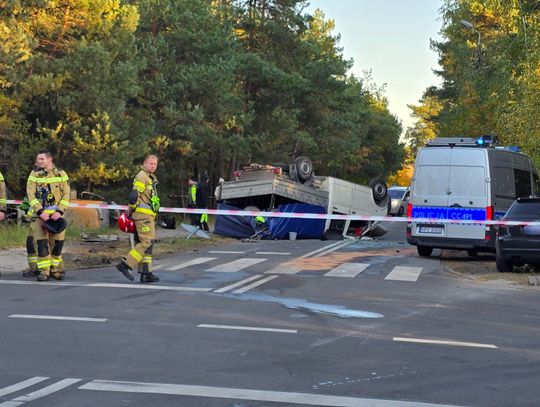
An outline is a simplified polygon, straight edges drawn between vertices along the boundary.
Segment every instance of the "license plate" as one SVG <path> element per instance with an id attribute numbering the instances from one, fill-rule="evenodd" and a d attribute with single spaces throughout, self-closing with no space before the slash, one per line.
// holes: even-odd
<path id="1" fill-rule="evenodd" d="M 443 233 L 444 227 L 442 226 L 419 226 L 419 233 L 441 234 Z"/>

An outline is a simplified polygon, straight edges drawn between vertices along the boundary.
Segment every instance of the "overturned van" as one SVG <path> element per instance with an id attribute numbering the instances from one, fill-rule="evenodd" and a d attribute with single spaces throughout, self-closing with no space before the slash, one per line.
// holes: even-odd
<path id="1" fill-rule="evenodd" d="M 407 242 L 416 246 L 420 256 L 430 256 L 434 248 L 441 248 L 467 250 L 469 255 L 474 256 L 480 251 L 495 251 L 495 227 L 482 224 L 459 223 L 460 220 L 490 220 L 502 218 L 507 210 L 518 197 L 538 196 L 539 177 L 532 161 L 527 155 L 518 152 L 516 148 L 496 147 L 490 137 L 476 139 L 470 138 L 437 138 L 429 142 L 427 146 L 419 150 L 415 165 L 408 208 L 408 218 L 436 219 L 432 222 L 417 222 L 413 220 L 407 224 Z M 458 222 L 446 223 L 436 223 L 438 219 L 450 219 Z"/>

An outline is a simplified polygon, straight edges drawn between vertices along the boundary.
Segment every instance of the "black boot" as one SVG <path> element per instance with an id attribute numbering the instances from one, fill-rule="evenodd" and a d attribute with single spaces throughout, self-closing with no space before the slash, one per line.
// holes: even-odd
<path id="1" fill-rule="evenodd" d="M 39 271 L 35 270 L 27 270 L 22 273 L 23 278 L 24 277 L 37 277 L 39 275 Z"/>
<path id="2" fill-rule="evenodd" d="M 123 274 L 128 280 L 133 281 L 134 279 L 134 277 L 129 268 L 122 260 L 120 263 L 116 265 L 117 270 Z"/>
<path id="3" fill-rule="evenodd" d="M 49 281 L 49 276 L 41 273 L 37 277 L 37 281 L 43 282 L 48 281 Z"/>
<path id="4" fill-rule="evenodd" d="M 157 276 L 150 272 L 143 272 L 142 274 L 141 272 L 140 282 L 143 283 L 150 283 L 159 282 L 160 279 Z"/>

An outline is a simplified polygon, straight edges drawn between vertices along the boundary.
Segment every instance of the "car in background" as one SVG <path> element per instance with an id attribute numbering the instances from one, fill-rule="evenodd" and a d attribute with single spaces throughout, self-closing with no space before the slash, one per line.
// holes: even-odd
<path id="1" fill-rule="evenodd" d="M 511 272 L 513 267 L 525 264 L 536 265 L 540 265 L 540 225 L 498 225 L 496 239 L 496 267 L 499 272 Z M 511 221 L 540 222 L 540 198 L 520 198 L 514 202 L 501 221 Z"/>
<path id="2" fill-rule="evenodd" d="M 403 216 L 406 212 L 410 193 L 409 188 L 405 187 L 389 187 L 388 190 L 389 201 L 388 208 L 388 214 L 391 215 Z"/>

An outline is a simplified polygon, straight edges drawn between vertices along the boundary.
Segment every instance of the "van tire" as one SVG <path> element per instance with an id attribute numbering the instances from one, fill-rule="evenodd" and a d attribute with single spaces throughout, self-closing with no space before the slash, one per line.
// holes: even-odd
<path id="1" fill-rule="evenodd" d="M 510 260 L 505 260 L 501 257 L 497 255 L 496 256 L 496 267 L 498 272 L 512 272 L 513 270 L 513 262 Z"/>
<path id="2" fill-rule="evenodd" d="M 428 257 L 432 254 L 433 250 L 433 247 L 423 246 L 417 246 L 417 251 L 420 256 L 424 257 Z"/>
<path id="3" fill-rule="evenodd" d="M 310 159 L 304 156 L 301 156 L 295 159 L 296 168 L 298 177 L 302 183 L 308 181 L 313 175 L 313 165 Z"/>
<path id="4" fill-rule="evenodd" d="M 402 207 L 400 207 L 397 214 L 398 217 L 402 217 L 404 214 L 404 208 Z"/>
<path id="5" fill-rule="evenodd" d="M 373 179 L 375 180 L 370 181 L 369 186 L 372 190 L 372 194 L 375 201 L 377 203 L 384 201 L 387 196 L 387 186 L 382 180 L 378 179 Z"/>

